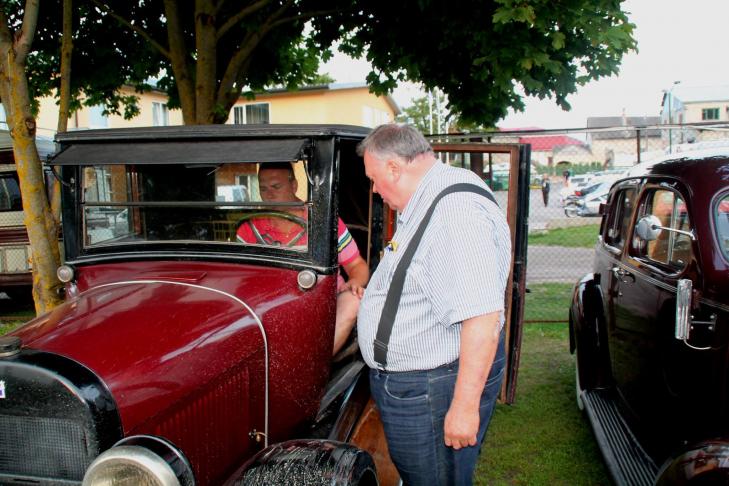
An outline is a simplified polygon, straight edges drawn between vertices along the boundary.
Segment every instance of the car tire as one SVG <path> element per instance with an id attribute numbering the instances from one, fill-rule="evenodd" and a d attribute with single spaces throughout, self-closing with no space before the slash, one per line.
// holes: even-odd
<path id="1" fill-rule="evenodd" d="M 325 440 L 294 440 L 272 445 L 261 451 L 250 461 L 241 477 L 234 482 L 236 486 L 254 486 L 308 484 L 325 484 L 335 486 L 378 486 L 378 481 L 374 461 L 369 453 L 349 444 Z"/>
<path id="2" fill-rule="evenodd" d="M 574 205 L 568 205 L 564 207 L 564 210 L 565 214 L 568 218 L 572 218 L 578 216 L 578 208 Z"/>

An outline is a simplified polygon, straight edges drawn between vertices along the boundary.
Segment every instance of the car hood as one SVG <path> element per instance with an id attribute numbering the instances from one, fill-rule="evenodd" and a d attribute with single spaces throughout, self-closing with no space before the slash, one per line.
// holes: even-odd
<path id="1" fill-rule="evenodd" d="M 237 295 L 208 286 L 172 280 L 132 279 L 97 285 L 82 293 L 76 298 L 25 325 L 14 333 L 22 338 L 24 347 L 64 355 L 86 366 L 105 382 L 117 402 L 125 431 L 132 429 L 158 411 L 164 409 L 191 393 L 199 393 L 212 381 L 252 363 L 253 369 L 244 372 L 252 377 L 262 376 L 265 353 L 265 336 L 254 306 L 261 313 L 264 299 L 253 285 L 239 284 Z M 256 299 L 249 299 L 245 294 L 256 295 Z M 248 304 L 245 300 L 255 300 L 254 305 Z M 285 291 L 278 299 L 286 298 Z"/>

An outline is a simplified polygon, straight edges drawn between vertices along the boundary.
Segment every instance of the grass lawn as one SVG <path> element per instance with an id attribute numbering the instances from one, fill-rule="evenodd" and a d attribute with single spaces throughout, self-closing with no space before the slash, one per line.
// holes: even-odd
<path id="1" fill-rule="evenodd" d="M 558 228 L 547 231 L 543 233 L 537 233 L 529 234 L 528 239 L 528 245 L 562 246 L 569 247 L 579 247 L 592 248 L 595 244 L 599 229 L 599 224 L 590 224 L 592 225 L 577 226 L 565 228 Z"/>
<path id="2" fill-rule="evenodd" d="M 538 284 L 528 284 L 529 293 L 525 295 L 525 306 L 524 319 L 526 322 L 542 320 L 546 322 L 561 320 L 568 323 L 568 314 L 571 301 L 573 283 L 538 283 Z"/>
<path id="3" fill-rule="evenodd" d="M 11 331 L 20 325 L 35 317 L 35 313 L 32 307 L 24 306 L 18 306 L 13 304 L 11 309 L 6 300 L 0 304 L 0 336 L 1 336 Z"/>
<path id="4" fill-rule="evenodd" d="M 610 481 L 588 423 L 576 406 L 574 387 L 574 358 L 569 352 L 567 324 L 527 324 L 525 327 L 515 405 L 498 405 L 488 432 L 477 468 L 475 485 L 609 485 Z"/>

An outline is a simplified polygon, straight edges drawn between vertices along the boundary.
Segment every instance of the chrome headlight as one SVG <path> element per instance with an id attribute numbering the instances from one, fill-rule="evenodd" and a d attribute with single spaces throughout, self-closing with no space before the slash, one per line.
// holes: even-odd
<path id="1" fill-rule="evenodd" d="M 101 454 L 92 462 L 83 478 L 83 486 L 194 486 L 194 481 L 190 465 L 184 457 L 174 446 L 159 438 L 148 436 L 140 436 L 124 439 L 115 446 Z"/>

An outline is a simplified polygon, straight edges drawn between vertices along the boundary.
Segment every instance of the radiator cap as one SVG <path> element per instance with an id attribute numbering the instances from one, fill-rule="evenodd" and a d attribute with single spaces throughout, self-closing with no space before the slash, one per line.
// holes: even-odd
<path id="1" fill-rule="evenodd" d="M 22 345 L 22 341 L 19 337 L 15 336 L 6 336 L 4 337 L 0 337 L 0 358 L 12 356 L 19 353 Z"/>

